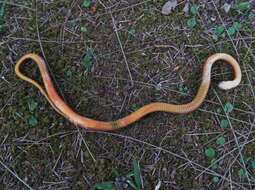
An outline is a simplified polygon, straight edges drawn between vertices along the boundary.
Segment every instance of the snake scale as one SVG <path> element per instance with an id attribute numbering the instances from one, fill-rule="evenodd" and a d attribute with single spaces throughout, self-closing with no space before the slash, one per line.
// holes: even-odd
<path id="1" fill-rule="evenodd" d="M 143 117 L 153 112 L 167 112 L 179 114 L 183 114 L 191 112 L 197 109 L 204 101 L 209 89 L 211 81 L 211 69 L 213 64 L 218 60 L 222 60 L 226 63 L 231 65 L 233 69 L 234 73 L 234 79 L 230 81 L 224 81 L 218 84 L 220 89 L 227 90 L 233 88 L 239 85 L 241 78 L 241 72 L 240 67 L 236 60 L 231 56 L 227 54 L 223 53 L 217 53 L 212 55 L 208 57 L 203 66 L 202 81 L 197 93 L 194 99 L 189 103 L 177 105 L 159 102 L 156 102 L 145 105 L 132 113 L 122 118 L 115 121 L 108 121 L 110 122 L 100 121 L 88 118 L 77 113 L 69 106 L 65 103 L 63 99 L 59 96 L 55 89 L 53 84 L 49 73 L 47 67 L 43 58 L 36 54 L 32 53 L 26 54 L 18 60 L 15 66 L 15 72 L 18 77 L 28 82 L 37 87 L 56 111 L 70 121 L 76 125 L 87 129 L 96 130 L 109 131 L 118 129 L 123 128 L 139 120 Z M 28 77 L 21 72 L 20 66 L 29 60 L 31 60 L 36 63 L 39 68 L 43 82 L 44 88 L 34 80 Z"/>

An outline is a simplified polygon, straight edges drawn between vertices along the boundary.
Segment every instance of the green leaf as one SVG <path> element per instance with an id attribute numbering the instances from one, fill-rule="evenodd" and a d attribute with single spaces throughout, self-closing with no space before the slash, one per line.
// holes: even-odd
<path id="1" fill-rule="evenodd" d="M 92 59 L 90 56 L 86 55 L 83 61 L 83 64 L 86 69 L 90 69 L 91 68 L 93 64 Z"/>
<path id="2" fill-rule="evenodd" d="M 0 17 L 2 17 L 3 19 L 5 12 L 5 8 L 7 0 L 5 0 L 2 4 L 2 6 L 0 8 Z"/>
<path id="3" fill-rule="evenodd" d="M 213 40 L 218 41 L 219 37 L 217 35 L 213 34 L 212 36 Z"/>
<path id="4" fill-rule="evenodd" d="M 38 103 L 36 101 L 32 100 L 28 102 L 29 110 L 32 112 L 34 112 L 38 106 Z"/>
<path id="5" fill-rule="evenodd" d="M 211 163 L 212 167 L 212 169 L 217 169 L 218 165 L 217 166 L 216 160 L 217 159 L 213 158 L 210 163 Z"/>
<path id="6" fill-rule="evenodd" d="M 240 11 L 245 11 L 250 9 L 251 8 L 251 4 L 248 0 L 247 2 L 242 2 L 238 3 L 235 5 L 235 9 L 239 10 Z"/>
<path id="7" fill-rule="evenodd" d="M 129 186 L 136 190 L 140 190 L 141 189 L 137 187 L 132 181 L 128 179 L 126 182 L 130 185 Z"/>
<path id="8" fill-rule="evenodd" d="M 193 18 L 188 19 L 187 22 L 187 26 L 190 28 L 194 28 L 197 24 L 196 18 L 193 17 Z"/>
<path id="9" fill-rule="evenodd" d="M 242 164 L 246 164 L 250 163 L 250 162 L 252 158 L 250 157 L 242 157 L 241 159 L 240 157 L 240 161 Z"/>
<path id="10" fill-rule="evenodd" d="M 28 119 L 28 124 L 33 127 L 35 127 L 38 123 L 38 121 L 36 117 L 32 116 L 31 115 Z"/>
<path id="11" fill-rule="evenodd" d="M 120 176 L 120 174 L 116 168 L 112 168 L 111 176 L 115 178 Z"/>
<path id="12" fill-rule="evenodd" d="M 249 19 L 251 20 L 255 18 L 255 13 L 251 12 L 250 12 L 248 16 Z"/>
<path id="13" fill-rule="evenodd" d="M 4 18 L 5 12 L 5 8 L 7 0 L 5 0 L 2 4 L 0 8 L 0 32 L 3 32 L 5 28 L 5 24 L 4 26 L 5 22 Z"/>
<path id="14" fill-rule="evenodd" d="M 217 108 L 216 112 L 219 113 L 221 113 L 222 109 L 221 111 L 221 108 Z"/>
<path id="15" fill-rule="evenodd" d="M 3 32 L 5 28 L 5 25 L 4 27 L 3 22 L 2 24 L 0 20 L 0 32 Z"/>
<path id="16" fill-rule="evenodd" d="M 238 22 L 234 22 L 233 27 L 238 31 L 242 26 L 242 24 Z"/>
<path id="17" fill-rule="evenodd" d="M 198 6 L 195 4 L 191 6 L 190 10 L 193 16 L 194 15 L 195 16 L 198 12 Z"/>
<path id="18" fill-rule="evenodd" d="M 229 123 L 228 120 L 224 119 L 222 121 L 221 119 L 220 127 L 224 129 L 228 128 L 229 127 Z"/>
<path id="19" fill-rule="evenodd" d="M 134 36 L 136 31 L 134 30 L 136 29 L 132 28 L 128 30 L 128 33 L 133 36 Z"/>
<path id="20" fill-rule="evenodd" d="M 252 162 L 251 160 L 251 165 L 252 169 L 255 169 L 255 160 L 253 160 Z"/>
<path id="21" fill-rule="evenodd" d="M 82 63 L 82 64 L 86 69 L 90 69 L 92 67 L 93 63 L 93 58 L 94 50 L 91 48 L 90 47 L 87 51 Z"/>
<path id="22" fill-rule="evenodd" d="M 220 179 L 218 178 L 220 177 L 214 176 L 212 180 L 214 183 L 218 183 Z"/>
<path id="23" fill-rule="evenodd" d="M 104 183 L 100 183 L 93 186 L 90 190 L 116 190 L 115 186 L 113 182 L 102 182 Z"/>
<path id="24" fill-rule="evenodd" d="M 136 104 L 131 104 L 131 109 L 134 111 L 138 110 L 139 108 L 140 107 Z"/>
<path id="25" fill-rule="evenodd" d="M 228 34 L 232 36 L 233 35 L 237 32 L 236 31 L 235 27 L 232 26 L 227 29 Z"/>
<path id="26" fill-rule="evenodd" d="M 134 176 L 134 172 L 132 171 L 130 172 L 125 176 L 130 179 Z"/>
<path id="27" fill-rule="evenodd" d="M 206 149 L 205 151 L 205 155 L 210 158 L 213 158 L 215 155 L 216 154 L 214 149 L 210 147 L 211 148 Z"/>
<path id="28" fill-rule="evenodd" d="M 140 168 L 139 163 L 137 160 L 133 160 L 133 169 L 136 186 L 139 188 L 137 189 L 141 189 L 142 187 L 142 181 Z"/>
<path id="29" fill-rule="evenodd" d="M 84 0 L 82 4 L 82 7 L 87 8 L 88 8 L 92 5 L 92 1 L 90 0 Z"/>
<path id="30" fill-rule="evenodd" d="M 216 36 L 220 36 L 224 31 L 225 30 L 224 26 L 219 26 L 215 28 L 214 33 Z"/>
<path id="31" fill-rule="evenodd" d="M 239 177 L 244 177 L 245 173 L 245 171 L 242 167 L 238 172 Z"/>
<path id="32" fill-rule="evenodd" d="M 229 113 L 233 111 L 234 107 L 231 103 L 226 103 L 224 106 L 224 111 L 227 113 Z"/>
<path id="33" fill-rule="evenodd" d="M 217 137 L 216 143 L 219 145 L 224 145 L 225 143 L 225 138 L 223 137 L 219 137 L 218 139 Z"/>
<path id="34" fill-rule="evenodd" d="M 80 30 L 82 30 L 80 31 L 84 33 L 88 32 L 87 28 L 84 26 L 82 26 Z"/>

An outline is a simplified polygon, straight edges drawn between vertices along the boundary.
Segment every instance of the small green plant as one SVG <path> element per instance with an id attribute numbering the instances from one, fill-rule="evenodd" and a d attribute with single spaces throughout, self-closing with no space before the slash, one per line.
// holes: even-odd
<path id="1" fill-rule="evenodd" d="M 219 38 L 225 35 L 224 30 L 225 32 L 225 30 L 224 26 L 220 26 L 222 25 L 218 26 L 217 27 L 213 29 L 213 39 L 217 41 Z"/>
<path id="2" fill-rule="evenodd" d="M 191 6 L 190 11 L 192 14 L 192 15 L 196 16 L 194 15 L 197 15 L 198 11 L 198 6 L 195 4 Z"/>
<path id="3" fill-rule="evenodd" d="M 205 152 L 206 158 L 207 156 L 210 160 L 211 166 L 213 169 L 217 169 L 218 165 L 217 165 L 215 157 L 216 153 L 215 149 L 211 147 L 210 147 L 206 149 Z M 214 183 L 218 183 L 219 179 L 219 177 L 215 176 L 214 176 L 212 180 Z"/>
<path id="4" fill-rule="evenodd" d="M 218 26 L 214 29 L 213 30 L 213 39 L 217 41 L 220 37 L 224 37 L 225 35 L 225 30 L 224 26 L 220 26 L 222 25 Z M 240 22 L 234 22 L 233 25 L 228 28 L 227 29 L 227 33 L 231 36 L 235 35 L 240 29 L 241 29 L 242 25 Z"/>
<path id="5" fill-rule="evenodd" d="M 115 186 L 113 182 L 102 182 L 104 183 L 97 184 L 90 189 L 92 190 L 116 190 Z"/>
<path id="6" fill-rule="evenodd" d="M 251 160 L 250 163 L 251 168 L 254 170 L 255 170 L 255 160 Z"/>
<path id="7" fill-rule="evenodd" d="M 205 150 L 205 154 L 208 158 L 212 158 L 216 156 L 215 155 L 216 153 L 214 148 L 210 147 Z"/>
<path id="8" fill-rule="evenodd" d="M 3 32 L 4 30 L 4 26 L 5 22 L 4 18 L 5 14 L 5 8 L 7 0 L 5 0 L 0 7 L 0 32 Z"/>
<path id="9" fill-rule="evenodd" d="M 29 110 L 30 112 L 34 112 L 37 108 L 38 107 L 38 103 L 36 101 L 32 100 L 31 99 L 28 103 Z"/>
<path id="10" fill-rule="evenodd" d="M 220 179 L 218 178 L 220 177 L 214 176 L 212 180 L 214 183 L 218 183 Z"/>
<path id="11" fill-rule="evenodd" d="M 230 27 L 227 29 L 228 34 L 232 36 L 232 35 L 236 34 L 236 31 L 237 33 L 242 26 L 242 24 L 238 22 L 234 22 L 234 24 Z"/>
<path id="12" fill-rule="evenodd" d="M 244 177 L 246 173 L 244 169 L 242 167 L 240 170 L 239 168 L 238 174 L 240 178 L 243 178 Z"/>
<path id="13" fill-rule="evenodd" d="M 217 169 L 218 165 L 217 166 L 216 159 L 214 158 L 210 160 L 212 161 L 210 162 L 212 166 L 212 169 Z"/>
<path id="14" fill-rule="evenodd" d="M 184 95 L 186 95 L 189 91 L 188 87 L 181 83 L 181 84 L 178 85 L 178 88 L 179 92 L 180 92 Z"/>
<path id="15" fill-rule="evenodd" d="M 131 104 L 131 109 L 134 111 L 138 110 L 139 108 L 140 107 L 136 104 Z"/>
<path id="16" fill-rule="evenodd" d="M 222 137 L 218 137 L 216 141 L 217 144 L 220 145 L 224 145 L 225 143 L 225 138 L 221 136 Z"/>
<path id="17" fill-rule="evenodd" d="M 130 28 L 128 31 L 128 34 L 131 36 L 135 36 L 135 34 L 136 30 L 134 28 Z"/>
<path id="18" fill-rule="evenodd" d="M 91 7 L 92 3 L 92 0 L 83 0 L 82 7 L 87 8 Z"/>
<path id="19" fill-rule="evenodd" d="M 32 115 L 31 116 L 30 115 L 28 119 L 28 123 L 31 127 L 35 127 L 38 123 L 38 121 L 36 117 Z"/>
<path id="20" fill-rule="evenodd" d="M 240 2 L 240 0 L 239 1 L 238 0 L 234 6 L 234 9 L 241 12 L 244 11 L 245 11 L 249 10 L 252 6 L 250 1 L 248 1 Z"/>
<path id="21" fill-rule="evenodd" d="M 231 103 L 226 103 L 224 106 L 224 111 L 227 113 L 229 113 L 233 111 L 234 107 Z"/>
<path id="22" fill-rule="evenodd" d="M 38 124 L 38 121 L 36 117 L 35 118 L 35 113 L 34 113 L 38 107 L 38 104 L 35 100 L 31 99 L 32 100 L 28 100 L 28 108 L 30 113 L 28 117 L 27 121 L 29 125 L 29 126 L 34 127 Z"/>
<path id="23" fill-rule="evenodd" d="M 194 28 L 197 24 L 196 18 L 194 17 L 193 17 L 187 20 L 187 26 L 190 28 Z"/>
<path id="24" fill-rule="evenodd" d="M 222 121 L 221 119 L 220 126 L 222 129 L 225 129 L 229 127 L 229 123 L 228 120 L 224 119 Z"/>
<path id="25" fill-rule="evenodd" d="M 91 68 L 93 64 L 94 49 L 93 48 L 89 48 L 86 53 L 83 59 L 82 64 L 86 69 L 91 69 Z"/>
<path id="26" fill-rule="evenodd" d="M 242 1 L 238 0 L 234 2 L 236 3 L 234 4 L 226 2 L 223 7 L 226 13 L 232 12 L 236 13 L 240 16 L 241 15 L 246 18 L 247 22 L 252 22 L 254 19 L 254 13 L 251 11 L 252 7 L 251 1 Z M 242 25 L 238 20 L 231 25 L 226 26 L 226 30 L 225 32 L 225 27 L 220 25 L 221 26 L 216 26 L 213 30 L 212 34 L 213 39 L 217 41 L 220 37 L 225 37 L 226 35 L 224 34 L 227 34 L 231 36 L 234 36 L 242 27 Z"/>
<path id="27" fill-rule="evenodd" d="M 116 190 L 125 188 L 126 189 L 129 187 L 135 190 L 141 190 L 143 187 L 143 185 L 139 163 L 137 160 L 133 160 L 133 168 L 131 172 L 130 172 L 125 176 L 121 176 L 119 172 L 118 172 L 116 168 L 114 168 L 113 167 L 111 176 L 115 178 L 115 181 L 111 181 L 99 183 L 95 184 L 90 190 Z"/>
<path id="28" fill-rule="evenodd" d="M 218 37 L 223 34 L 225 29 L 224 26 L 217 26 L 214 30 L 214 34 Z"/>
<path id="29" fill-rule="evenodd" d="M 192 17 L 187 20 L 187 25 L 189 28 L 193 28 L 197 25 L 197 21 L 196 16 L 198 12 L 198 6 L 195 4 L 193 4 L 190 9 L 191 16 Z"/>
<path id="30" fill-rule="evenodd" d="M 87 27 L 83 26 L 80 28 L 80 31 L 83 33 L 87 33 L 88 31 Z"/>
<path id="31" fill-rule="evenodd" d="M 137 187 L 137 189 L 141 189 L 142 187 L 142 181 L 140 168 L 139 163 L 137 160 L 133 160 L 133 172 L 135 183 Z"/>
<path id="32" fill-rule="evenodd" d="M 242 13 L 243 12 L 251 9 L 252 5 L 250 1 L 243 1 L 237 0 L 233 6 L 231 3 L 230 1 L 230 3 L 226 2 L 223 7 L 225 12 L 227 13 L 232 9 L 234 10 Z"/>

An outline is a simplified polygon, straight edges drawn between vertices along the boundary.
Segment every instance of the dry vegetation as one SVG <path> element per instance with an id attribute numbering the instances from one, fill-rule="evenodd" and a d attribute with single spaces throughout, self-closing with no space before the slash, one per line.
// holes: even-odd
<path id="1" fill-rule="evenodd" d="M 185 16 L 182 10 L 186 1 L 181 1 L 172 13 L 166 17 L 160 13 L 165 0 L 95 0 L 96 10 L 82 7 L 83 0 L 9 0 L 6 4 L 0 37 L 0 174 L 0 189 L 88 189 L 98 182 L 117 180 L 110 175 L 114 168 L 124 176 L 131 170 L 133 160 L 139 160 L 144 185 L 144 189 L 153 189 L 161 183 L 161 189 L 255 189 L 255 183 L 255 67 L 255 28 L 254 6 L 244 10 L 235 10 L 234 5 L 227 14 L 222 7 L 225 2 L 217 0 L 196 2 L 198 10 Z M 14 71 L 15 61 L 27 52 L 34 52 L 43 56 L 47 62 L 59 92 L 70 105 L 78 112 L 89 117 L 102 120 L 114 120 L 130 113 L 141 106 L 154 101 L 159 101 L 180 104 L 192 100 L 200 84 L 203 61 L 211 54 L 217 52 L 229 53 L 239 61 L 243 74 L 243 79 L 240 86 L 232 90 L 223 92 L 217 88 L 217 82 L 231 78 L 232 74 L 230 68 L 221 63 L 213 68 L 213 82 L 206 100 L 199 110 L 187 115 L 178 115 L 163 113 L 152 114 L 129 127 L 112 133 L 104 132 L 91 132 L 76 127 L 57 114 L 50 106 L 38 90 L 16 77 Z M 40 81 L 38 70 L 31 64 L 23 70 Z M 196 26 L 187 21 L 192 18 L 196 18 Z M 237 22 L 234 33 L 230 28 Z M 6 1 L 0 0 L 0 6 Z"/>

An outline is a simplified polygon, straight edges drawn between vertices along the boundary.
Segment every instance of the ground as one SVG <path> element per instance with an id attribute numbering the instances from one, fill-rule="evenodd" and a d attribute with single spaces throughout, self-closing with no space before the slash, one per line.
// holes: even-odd
<path id="1" fill-rule="evenodd" d="M 22 0 L 11 1 L 0 1 L 1 6 L 6 3 L 4 14 L 1 21 L 0 48 L 0 161 L 0 189 L 88 189 L 101 182 L 116 181 L 117 177 L 111 175 L 112 170 L 119 172 L 121 176 L 126 176 L 132 168 L 133 161 L 139 161 L 144 189 L 155 189 L 157 184 L 162 189 L 255 189 L 255 111 L 255 84 L 255 42 L 254 1 L 227 1 L 232 5 L 229 11 L 223 1 L 208 1 L 190 2 L 191 9 L 184 16 L 183 8 L 187 2 L 181 0 L 170 15 L 161 15 L 161 9 L 166 0 L 109 0 L 93 1 L 91 5 L 86 6 L 82 0 Z M 124 129 L 112 132 L 92 132 L 75 126 L 55 112 L 36 88 L 16 77 L 14 70 L 15 62 L 23 55 L 30 52 L 38 53 L 46 60 L 56 87 L 67 103 L 79 113 L 94 119 L 112 121 L 127 115 L 145 104 L 156 101 L 179 104 L 185 103 L 192 100 L 201 82 L 202 66 L 208 56 L 217 52 L 229 53 L 237 59 L 241 67 L 243 76 L 241 84 L 233 90 L 223 91 L 216 86 L 220 80 L 228 80 L 232 78 L 231 68 L 220 62 L 213 69 L 211 87 L 204 103 L 198 110 L 186 115 L 178 115 L 167 113 L 153 113 Z M 35 65 L 28 64 L 23 68 L 25 73 L 41 82 L 40 75 Z"/>

